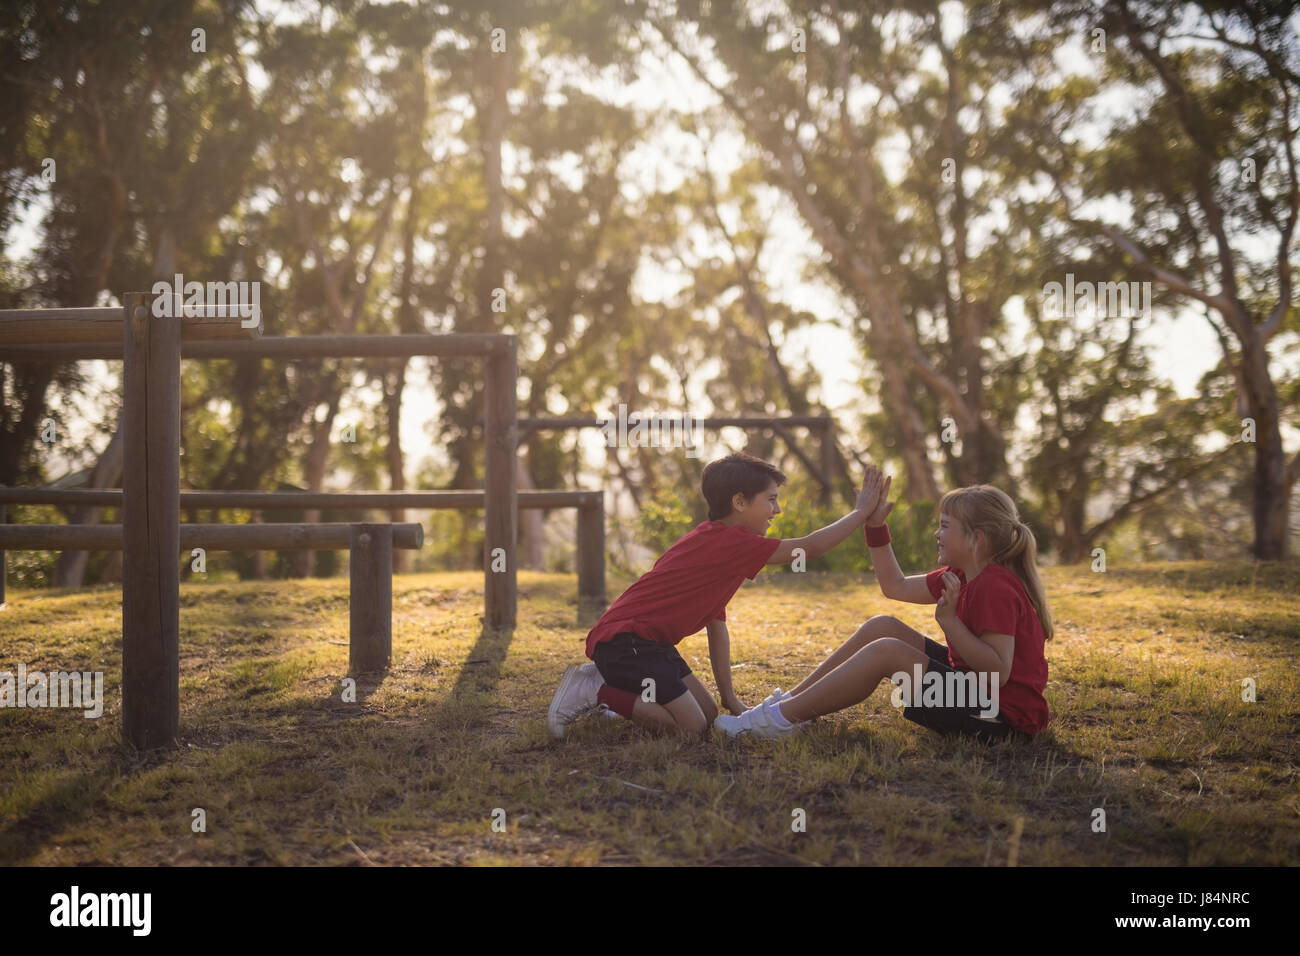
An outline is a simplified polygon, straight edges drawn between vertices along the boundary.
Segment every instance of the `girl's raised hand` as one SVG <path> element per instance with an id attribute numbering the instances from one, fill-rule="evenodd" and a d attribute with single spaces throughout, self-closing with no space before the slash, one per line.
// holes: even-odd
<path id="1" fill-rule="evenodd" d="M 880 487 L 878 500 L 874 509 L 868 513 L 866 525 L 870 527 L 878 527 L 884 524 L 888 514 L 892 511 L 894 504 L 887 501 L 888 495 L 893 476 L 884 477 L 883 483 Z M 877 471 L 877 476 L 881 474 Z"/>

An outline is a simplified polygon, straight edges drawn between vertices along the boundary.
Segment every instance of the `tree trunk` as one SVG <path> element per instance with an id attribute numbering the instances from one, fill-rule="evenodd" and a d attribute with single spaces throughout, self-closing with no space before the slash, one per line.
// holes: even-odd
<path id="1" fill-rule="evenodd" d="M 1075 564 L 1085 559 L 1090 553 L 1090 538 L 1085 529 L 1085 500 L 1072 487 L 1059 489 L 1057 493 L 1062 526 L 1057 545 L 1058 558 L 1064 564 Z"/>
<path id="2" fill-rule="evenodd" d="M 1291 487 L 1287 479 L 1287 461 L 1281 437 L 1279 405 L 1277 393 L 1267 369 L 1267 350 L 1259 335 L 1255 333 L 1242 339 L 1243 346 L 1241 367 L 1247 386 L 1249 410 L 1255 421 L 1256 433 L 1252 508 L 1254 531 L 1253 553 L 1258 560 L 1285 560 L 1288 555 L 1289 512 Z"/>

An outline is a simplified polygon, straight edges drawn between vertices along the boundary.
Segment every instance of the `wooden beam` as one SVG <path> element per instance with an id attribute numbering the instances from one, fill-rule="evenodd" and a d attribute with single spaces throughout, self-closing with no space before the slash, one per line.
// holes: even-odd
<path id="1" fill-rule="evenodd" d="M 391 658 L 393 525 L 387 524 L 356 524 L 351 527 L 350 565 L 350 611 L 349 672 L 354 674 L 386 669 Z"/>
<path id="2" fill-rule="evenodd" d="M 125 297 L 125 321 L 117 320 L 124 341 L 123 402 L 124 456 L 122 523 L 119 531 L 123 553 L 122 613 L 123 641 L 123 727 L 125 739 L 141 750 L 173 746 L 179 731 L 179 553 L 180 322 L 173 318 L 156 318 L 151 313 L 152 295 L 132 292 Z"/>
<path id="3" fill-rule="evenodd" d="M 510 337 L 506 351 L 491 358 L 487 363 L 485 385 L 485 464 L 484 515 L 485 625 L 490 628 L 507 629 L 515 627 L 517 607 L 517 497 L 516 474 L 517 424 L 517 367 L 515 339 Z"/>
<path id="4" fill-rule="evenodd" d="M 252 341 L 182 341 L 182 357 L 186 359 L 238 359 L 261 358 L 283 360 L 377 357 L 411 358 L 415 356 L 458 357 L 503 355 L 513 337 L 505 334 L 455 333 L 445 334 L 273 336 L 264 336 Z M 106 344 L 34 344 L 9 346 L 0 339 L 0 361 L 47 361 L 60 362 L 96 359 L 121 359 L 121 350 Z"/>
<path id="5" fill-rule="evenodd" d="M 601 500 L 579 508 L 577 526 L 577 563 L 580 623 L 587 621 L 603 612 L 607 604 L 605 573 L 605 518 L 602 492 Z"/>
<path id="6" fill-rule="evenodd" d="M 287 524 L 224 525 L 220 524 L 180 524 L 175 555 L 198 546 L 211 551 L 301 550 L 341 550 L 351 547 L 351 523 Z M 13 550 L 124 550 L 123 524 L 98 525 L 0 525 L 0 546 Z M 393 542 L 395 547 L 412 550 L 422 548 L 423 528 L 417 523 L 394 524 Z"/>
<path id="7" fill-rule="evenodd" d="M 724 416 L 692 419 L 692 426 L 713 430 L 727 427 L 753 428 L 798 427 L 820 429 L 833 420 L 830 416 L 802 415 L 784 416 Z M 520 418 L 517 425 L 523 441 L 530 432 L 580 429 L 587 428 L 600 428 L 607 420 L 617 425 L 618 419 L 602 419 L 584 416 L 563 416 L 550 418 Z M 654 421 L 662 428 L 681 421 L 682 416 L 662 416 L 646 417 L 640 420 L 648 426 Z M 634 424 L 629 422 L 629 430 Z M 629 411 L 628 418 L 633 416 Z"/>
<path id="8" fill-rule="evenodd" d="M 0 310 L 0 346 L 57 346 L 102 343 L 116 358 L 121 358 L 124 314 L 124 308 L 84 308 L 86 309 Z M 185 316 L 180 319 L 183 341 L 218 340 L 242 340 L 257 337 L 259 328 L 243 328 L 237 308 L 225 307 L 201 316 Z"/>
<path id="9" fill-rule="evenodd" d="M 484 507 L 484 490 L 384 492 L 273 492 L 236 490 L 232 491 L 180 491 L 181 509 L 204 508 L 249 509 L 385 509 L 402 508 L 441 510 L 448 509 L 474 510 Z M 113 489 L 25 489 L 0 486 L 0 504 L 47 504 L 71 506 L 121 507 L 121 491 Z M 519 507 L 525 509 L 549 509 L 585 506 L 589 503 L 603 501 L 603 492 L 588 490 L 530 490 L 517 492 Z"/>

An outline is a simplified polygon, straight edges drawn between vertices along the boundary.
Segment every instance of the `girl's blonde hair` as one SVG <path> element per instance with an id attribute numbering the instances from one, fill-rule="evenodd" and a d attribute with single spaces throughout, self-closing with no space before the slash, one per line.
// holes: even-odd
<path id="1" fill-rule="evenodd" d="M 990 485 L 982 484 L 948 491 L 939 502 L 939 512 L 956 518 L 964 525 L 967 535 L 973 538 L 976 531 L 983 531 L 990 550 L 988 559 L 1011 570 L 1022 582 L 1041 623 L 1047 640 L 1053 638 L 1054 628 L 1044 589 L 1036 565 L 1037 542 L 1029 527 L 1021 521 L 1014 501 L 1004 492 Z"/>

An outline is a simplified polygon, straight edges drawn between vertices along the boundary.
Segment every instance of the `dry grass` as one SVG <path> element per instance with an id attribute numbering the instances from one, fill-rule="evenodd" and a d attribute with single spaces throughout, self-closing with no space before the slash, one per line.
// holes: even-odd
<path id="1" fill-rule="evenodd" d="M 1277 865 L 1300 861 L 1296 750 L 1300 567 L 1179 564 L 1093 574 L 1085 568 L 1044 570 L 1059 630 L 1049 649 L 1052 725 L 1031 743 L 988 746 L 939 737 L 900 719 L 882 686 L 864 705 L 823 720 L 792 741 L 689 741 L 655 736 L 623 721 L 590 718 L 559 742 L 546 735 L 544 713 L 562 666 L 583 661 L 572 575 L 521 574 L 520 625 L 511 636 L 482 631 L 480 573 L 403 576 L 394 585 L 394 664 L 382 680 L 361 681 L 356 705 L 339 698 L 347 663 L 347 580 L 187 585 L 181 591 L 181 748 L 172 754 L 136 755 L 123 748 L 120 733 L 120 593 L 13 592 L 0 618 L 4 668 L 104 670 L 108 703 L 100 721 L 66 710 L 0 710 L 0 864 L 752 864 L 756 863 L 1006 865 L 1017 820 L 1024 821 L 1016 850 L 1019 865 Z M 738 693 L 752 704 L 778 684 L 788 688 L 867 617 L 888 612 L 937 637 L 929 609 L 886 602 L 867 578 L 766 574 L 740 591 L 728 610 Z M 702 633 L 679 648 L 698 674 L 712 684 Z M 1241 701 L 1241 680 L 1255 678 L 1258 702 Z M 206 810 L 207 833 L 191 832 L 191 810 Z M 794 809 L 806 811 L 807 831 L 791 832 Z M 1095 807 L 1106 812 L 1106 832 L 1092 831 Z M 505 810 L 505 832 L 491 829 L 495 808 Z"/>

